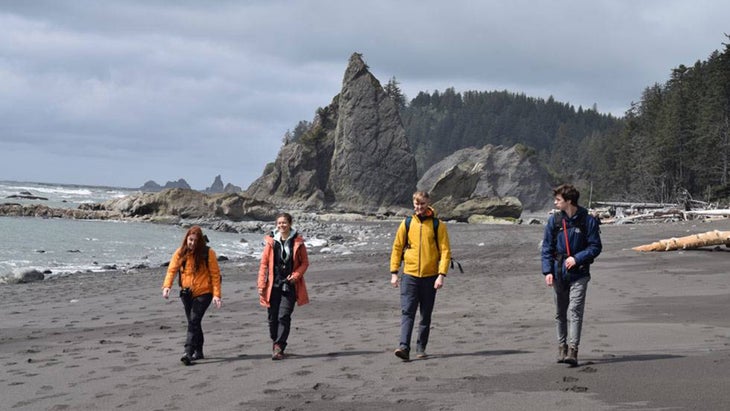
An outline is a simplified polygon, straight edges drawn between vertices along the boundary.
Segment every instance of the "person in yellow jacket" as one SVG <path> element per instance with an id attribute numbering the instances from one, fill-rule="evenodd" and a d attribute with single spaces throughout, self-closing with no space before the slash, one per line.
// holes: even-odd
<path id="1" fill-rule="evenodd" d="M 203 235 L 202 229 L 198 226 L 193 226 L 186 232 L 181 245 L 172 256 L 162 287 L 162 295 L 165 300 L 169 297 L 174 278 L 179 274 L 180 297 L 183 304 L 187 320 L 187 333 L 185 345 L 185 352 L 181 360 L 186 365 L 191 365 L 195 360 L 204 359 L 203 349 L 204 337 L 201 323 L 205 313 L 212 301 L 217 308 L 221 308 L 221 276 L 216 254 L 212 249 L 207 246 L 207 237 Z"/>
<path id="2" fill-rule="evenodd" d="M 435 210 L 430 206 L 430 195 L 420 190 L 413 194 L 414 214 L 407 225 L 406 219 L 400 224 L 394 240 L 390 261 L 391 285 L 396 288 L 400 287 L 401 313 L 401 329 L 399 346 L 395 351 L 395 355 L 405 361 L 410 360 L 410 345 L 416 311 L 420 308 L 420 318 L 416 350 L 417 358 L 425 358 L 430 332 L 431 319 L 437 290 L 442 288 L 451 258 L 450 243 L 447 229 L 444 223 L 436 220 Z M 403 260 L 403 274 L 400 280 L 397 273 Z"/>
<path id="3" fill-rule="evenodd" d="M 260 304 L 267 308 L 267 312 L 270 337 L 272 341 L 272 360 L 280 360 L 285 358 L 284 350 L 286 349 L 291 328 L 291 317 L 295 304 L 303 305 L 309 302 L 304 275 L 309 265 L 307 250 L 302 237 L 296 230 L 291 227 L 293 217 L 287 213 L 280 213 L 276 219 L 276 231 L 264 237 L 264 245 L 258 274 L 257 285 Z"/>

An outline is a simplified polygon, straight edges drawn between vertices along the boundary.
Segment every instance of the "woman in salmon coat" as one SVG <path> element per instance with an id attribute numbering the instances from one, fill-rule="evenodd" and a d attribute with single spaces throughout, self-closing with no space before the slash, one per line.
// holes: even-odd
<path id="1" fill-rule="evenodd" d="M 307 251 L 302 237 L 292 226 L 292 216 L 287 213 L 280 213 L 276 219 L 276 230 L 264 238 L 265 246 L 262 254 L 258 276 L 257 287 L 261 305 L 267 308 L 269 332 L 272 343 L 272 360 L 280 360 L 284 358 L 284 353 L 291 328 L 291 317 L 295 304 L 303 305 L 309 302 L 305 281 L 303 276 L 309 265 Z"/>

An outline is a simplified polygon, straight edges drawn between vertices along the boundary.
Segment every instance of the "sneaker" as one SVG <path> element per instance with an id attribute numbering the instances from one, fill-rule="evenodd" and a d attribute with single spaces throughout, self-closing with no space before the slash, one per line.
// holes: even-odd
<path id="1" fill-rule="evenodd" d="M 272 356 L 272 360 L 280 360 L 284 359 L 284 355 L 283 351 L 280 346 L 275 344 L 273 350 Z"/>
<path id="2" fill-rule="evenodd" d="M 192 365 L 192 359 L 186 352 L 180 359 L 180 360 L 185 366 L 189 366 Z"/>
<path id="3" fill-rule="evenodd" d="M 395 356 L 403 360 L 404 361 L 409 361 L 409 350 L 406 348 L 399 348 L 394 351 Z"/>
<path id="4" fill-rule="evenodd" d="M 199 360 L 201 360 L 205 358 L 203 354 L 202 350 L 200 351 L 195 351 L 190 358 L 194 361 Z"/>
<path id="5" fill-rule="evenodd" d="M 424 359 L 428 357 L 428 355 L 425 350 L 425 348 L 422 348 L 418 347 L 416 353 L 416 358 L 420 359 Z"/>
<path id="6" fill-rule="evenodd" d="M 578 353 L 578 347 L 574 345 L 570 345 L 568 349 L 568 352 L 564 362 L 571 365 L 572 366 L 576 366 L 578 365 L 578 361 L 577 357 Z"/>
<path id="7" fill-rule="evenodd" d="M 568 353 L 568 348 L 567 344 L 560 344 L 558 348 L 557 363 L 564 363 Z"/>

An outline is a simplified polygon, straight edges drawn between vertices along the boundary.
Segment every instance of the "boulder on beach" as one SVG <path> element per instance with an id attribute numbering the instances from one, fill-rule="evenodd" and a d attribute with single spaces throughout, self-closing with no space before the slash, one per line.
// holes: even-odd
<path id="1" fill-rule="evenodd" d="M 519 217 L 517 210 L 541 211 L 550 209 L 552 204 L 551 189 L 553 185 L 546 169 L 537 162 L 537 156 L 525 146 L 519 144 L 511 147 L 487 145 L 481 148 L 468 148 L 456 151 L 427 170 L 418 183 L 419 190 L 429 191 L 433 202 L 449 198 L 447 207 L 437 209 L 441 215 L 454 212 L 456 205 L 472 200 L 472 202 L 464 205 L 463 209 L 474 207 L 474 202 L 480 202 L 482 207 L 494 208 L 488 215 L 499 217 Z M 503 203 L 498 208 L 496 203 Z M 490 207 L 489 200 L 494 203 Z"/>

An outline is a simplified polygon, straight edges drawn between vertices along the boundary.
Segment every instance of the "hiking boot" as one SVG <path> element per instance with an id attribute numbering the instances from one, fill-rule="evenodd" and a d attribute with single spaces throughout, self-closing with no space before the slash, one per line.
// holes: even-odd
<path id="1" fill-rule="evenodd" d="M 577 366 L 578 364 L 578 347 L 574 345 L 570 345 L 568 349 L 568 352 L 566 357 L 565 358 L 564 362 L 571 365 L 572 366 Z"/>
<path id="2" fill-rule="evenodd" d="M 399 348 L 394 351 L 395 356 L 403 360 L 404 361 L 409 361 L 409 349 L 405 348 Z"/>
<path id="3" fill-rule="evenodd" d="M 564 363 L 566 358 L 568 354 L 568 348 L 567 344 L 560 344 L 558 348 L 557 363 Z"/>
<path id="4" fill-rule="evenodd" d="M 272 359 L 273 360 L 280 360 L 284 359 L 284 354 L 282 348 L 277 344 L 275 344 L 273 348 Z"/>

